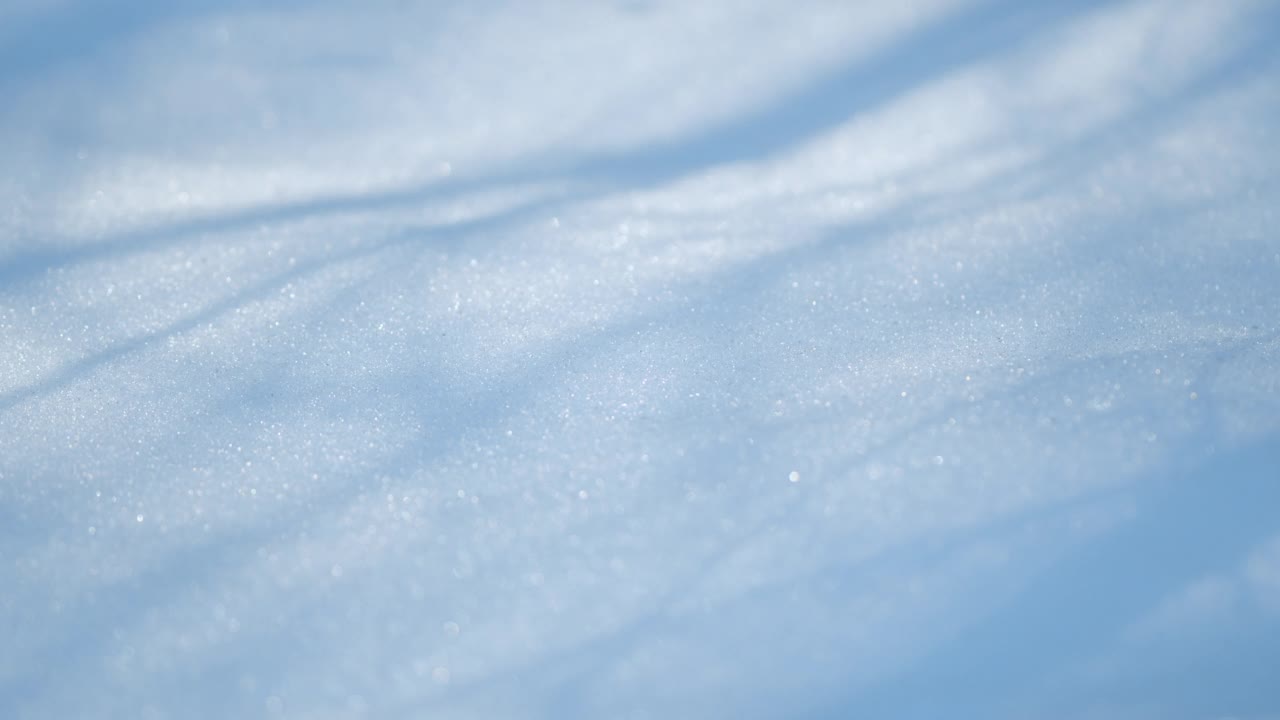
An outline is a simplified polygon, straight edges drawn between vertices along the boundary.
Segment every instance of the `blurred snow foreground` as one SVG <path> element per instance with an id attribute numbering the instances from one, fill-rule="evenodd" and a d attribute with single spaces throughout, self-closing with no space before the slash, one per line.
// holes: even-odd
<path id="1" fill-rule="evenodd" d="M 2 718 L 1277 717 L 1280 709 L 1280 312 L 1280 7 L 1270 2 L 522 2 L 9 2 L 0 9 L 0 710 Z"/>

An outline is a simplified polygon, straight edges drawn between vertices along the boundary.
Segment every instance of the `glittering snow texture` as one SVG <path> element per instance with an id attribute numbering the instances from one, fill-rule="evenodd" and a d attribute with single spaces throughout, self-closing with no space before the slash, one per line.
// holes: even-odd
<path id="1" fill-rule="evenodd" d="M 1151 718 L 1280 717 L 1280 8 L 1269 2 L 776 1 L 330 2 L 8 0 L 0 17 L 0 718 Z"/>

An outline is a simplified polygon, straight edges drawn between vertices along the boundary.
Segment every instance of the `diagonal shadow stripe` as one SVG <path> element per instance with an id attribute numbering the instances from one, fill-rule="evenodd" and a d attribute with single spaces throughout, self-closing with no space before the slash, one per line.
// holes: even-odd
<path id="1" fill-rule="evenodd" d="M 1034 41 L 1038 35 L 1099 4 L 1101 0 L 1027 4 L 1013 0 L 984 0 L 961 11 L 935 19 L 868 57 L 859 57 L 755 110 L 694 131 L 676 140 L 590 156 L 566 163 L 555 160 L 562 154 L 552 149 L 486 175 L 412 185 L 375 193 L 339 193 L 215 214 L 108 236 L 86 246 L 33 248 L 0 259 L 0 286 L 38 277 L 49 270 L 104 258 L 117 258 L 171 246 L 209 235 L 264 224 L 295 222 L 313 218 L 420 205 L 478 192 L 541 183 L 589 187 L 589 196 L 647 188 L 728 164 L 755 161 L 789 150 L 859 114 L 869 112 L 964 66 Z"/>

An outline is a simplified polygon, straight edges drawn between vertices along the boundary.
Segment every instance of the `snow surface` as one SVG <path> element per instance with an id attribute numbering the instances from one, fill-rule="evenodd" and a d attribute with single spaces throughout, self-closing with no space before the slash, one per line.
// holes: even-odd
<path id="1" fill-rule="evenodd" d="M 415 3 L 8 0 L 0 6 L 0 718 L 802 718 L 807 717 L 1280 718 L 1280 210 L 1280 8 L 1274 2 L 631 1 Z"/>

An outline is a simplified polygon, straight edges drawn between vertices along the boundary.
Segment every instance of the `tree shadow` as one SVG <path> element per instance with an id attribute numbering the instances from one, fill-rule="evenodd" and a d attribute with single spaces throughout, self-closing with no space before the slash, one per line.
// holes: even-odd
<path id="1" fill-rule="evenodd" d="M 555 182 L 586 187 L 541 198 L 458 225 L 417 227 L 334 255 L 321 256 L 259 282 L 152 333 L 127 340 L 68 365 L 44 381 L 0 395 L 0 412 L 69 386 L 102 368 L 182 333 L 213 322 L 244 305 L 270 296 L 284 285 L 389 248 L 423 243 L 460 244 L 576 203 L 671 182 L 714 167 L 763 159 L 783 152 L 987 54 L 1032 40 L 1037 32 L 1068 18 L 1085 4 L 1059 3 L 1037 8 L 1024 3 L 992 2 L 917 32 L 869 60 L 848 65 L 752 113 L 666 143 L 579 159 L 563 166 L 537 159 L 510 171 L 365 195 L 338 195 L 258 207 L 126 233 L 74 251 L 34 251 L 7 258 L 0 267 L 0 282 L 15 281 L 97 259 L 113 260 L 247 227 L 446 201 L 502 186 Z M 1179 547 L 1175 519 L 1206 502 L 1221 522 L 1227 501 L 1202 495 L 1209 471 L 1236 472 L 1235 460 L 1210 463 L 1150 501 L 1154 518 L 1101 544 L 1103 550 L 1062 565 L 1041 585 L 1031 588 L 1003 622 L 977 628 L 921 666 L 920 672 L 834 710 L 893 710 L 929 695 L 929 679 L 973 684 L 973 694 L 958 696 L 961 704 L 981 705 L 999 689 L 975 674 L 967 648 L 987 648 L 994 661 L 1014 665 L 1016 676 L 1033 683 L 1059 660 L 1042 655 L 1024 639 L 1002 637 L 1005 622 L 1033 637 L 1041 632 L 1067 655 L 1078 655 L 1158 590 L 1133 579 L 1151 547 Z M 565 338 L 540 349 L 532 361 L 486 386 L 436 394 L 419 391 L 420 414 L 450 417 L 448 429 L 386 458 L 378 470 L 347 478 L 314 498 L 321 512 L 339 512 L 379 474 L 398 472 L 450 451 L 466 433 L 496 426 L 515 409 L 530 404 L 558 372 L 613 350 L 655 325 L 693 334 L 682 309 L 686 302 L 720 308 L 730 327 L 748 320 L 734 315 L 789 270 L 824 258 L 832 248 L 879 239 L 935 200 L 924 196 L 908 207 L 831 231 L 815 242 L 796 244 L 717 277 L 699 279 L 674 293 L 683 300 L 612 321 L 603 329 Z M 110 639 L 105 629 L 136 624 L 149 610 L 172 603 L 185 591 L 238 566 L 262 544 L 290 536 L 278 518 L 268 516 L 252 529 L 181 548 L 141 575 L 104 592 L 102 609 L 67 627 L 61 643 L 50 646 L 32 671 L 0 685 L 0 697 L 31 697 L 50 688 L 55 678 L 42 674 L 74 654 L 86 661 Z M 481 694 L 496 686 L 534 682 L 546 687 L 546 714 L 553 716 L 581 710 L 577 695 L 642 637 L 675 627 L 662 614 L 673 593 L 657 609 L 612 634 L 534 661 L 472 691 Z M 1085 608 L 1063 608 L 1062 594 L 1097 576 L 1114 584 L 1124 595 L 1113 600 L 1093 597 Z M 1254 511 L 1236 533 L 1205 550 L 1194 562 L 1213 564 L 1254 537 L 1262 522 Z M 1110 144 L 1067 146 L 1041 162 L 1051 165 L 1087 147 L 1094 158 Z M 727 542 L 699 564 L 704 576 L 737 547 Z M 1183 567 L 1162 566 L 1152 582 L 1171 582 Z M 1242 452 L 1243 464 L 1273 462 L 1273 455 Z M 1193 529 L 1213 530 L 1204 518 L 1192 517 Z M 408 378 L 386 377 L 394 387 L 413 386 Z M 1099 571 L 1100 558 L 1117 564 Z M 905 437 L 922 426 L 918 423 L 903 431 Z M 947 710 L 927 703 L 919 709 Z M 852 572 L 846 566 L 824 572 Z"/>
<path id="2" fill-rule="evenodd" d="M 636 620 L 635 626 L 586 643 L 572 650 L 533 659 L 525 666 L 512 669 L 510 677 L 480 681 L 478 685 L 462 690 L 462 697 L 482 697 L 498 688 L 541 688 L 536 693 L 546 693 L 550 709 L 543 714 L 554 717 L 579 708 L 584 688 L 630 649 L 640 636 L 648 637 L 673 628 L 660 611 Z M 680 292 L 683 304 L 716 308 L 732 317 L 736 312 L 753 305 L 749 299 L 775 286 L 781 273 L 796 269 L 799 264 L 821 261 L 823 253 L 812 255 L 799 248 L 766 257 L 713 282 L 706 282 L 693 297 Z M 989 392 L 987 398 L 1015 398 L 1033 391 L 1035 386 L 1049 386 L 1097 361 L 1097 357 L 1089 357 L 1046 374 Z M 693 332 L 692 321 L 677 307 L 657 321 L 669 333 Z M 630 334 L 628 328 L 619 328 L 622 332 L 615 336 L 610 332 L 599 347 L 594 343 L 576 350 L 589 357 Z M 1215 359 L 1256 346 L 1258 338 L 1250 337 L 1210 353 Z M 927 415 L 901 431 L 898 437 L 901 442 L 931 422 Z M 933 421 L 941 422 L 958 411 L 956 407 L 944 407 L 933 415 Z M 1000 525 L 965 531 L 987 535 L 998 533 Z M 517 381 L 512 388 L 500 392 L 501 397 L 508 398 L 527 383 Z M 896 442 L 890 439 L 870 452 L 881 455 Z M 1179 346 L 1154 350 L 1153 354 L 1187 351 Z M 890 226 L 901 227 L 901 218 L 886 218 Z M 1209 351 L 1207 344 L 1195 343 L 1201 353 Z M 732 321 L 729 326 L 719 331 L 732 336 Z M 636 325 L 647 327 L 650 321 L 639 319 Z M 564 367 L 564 362 L 556 359 L 555 366 Z M 729 548 L 723 555 L 727 556 L 735 550 Z M 572 357 L 565 360 L 572 366 Z"/>
<path id="3" fill-rule="evenodd" d="M 294 222 L 351 213 L 420 206 L 477 192 L 532 185 L 577 188 L 561 201 L 579 203 L 604 196 L 654 187 L 725 165 L 760 161 L 795 147 L 858 116 L 875 110 L 914 90 L 991 55 L 1034 42 L 1035 37 L 1095 5 L 1096 1 L 1030 4 L 1007 0 L 982 0 L 975 5 L 928 22 L 869 57 L 859 57 L 756 109 L 708 127 L 694 129 L 680 138 L 616 152 L 604 152 L 563 163 L 554 156 L 529 158 L 510 167 L 477 177 L 448 179 L 373 193 L 340 193 L 302 200 L 268 204 L 126 232 L 67 247 L 33 248 L 0 260 L 0 285 L 22 283 L 56 268 L 69 267 L 97 259 L 118 259 L 139 253 L 173 247 L 205 236 L 268 224 Z"/>
<path id="4" fill-rule="evenodd" d="M 801 573 L 786 573 L 759 587 L 735 594 L 709 611 L 718 618 L 733 608 L 771 607 L 769 597 L 783 597 L 799 588 L 823 585 L 833 596 L 904 568 L 941 564 L 957 547 L 1005 537 L 1024 527 L 1063 518 L 1105 499 L 1132 496 L 1136 487 L 1142 512 L 1157 512 L 1158 531 L 1168 536 L 1181 513 L 1191 510 L 1202 498 L 1201 492 L 1212 493 L 1221 489 L 1203 481 L 1217 472 L 1229 474 L 1242 467 L 1253 489 L 1266 489 L 1267 459 L 1275 459 L 1275 450 L 1266 442 L 1227 456 L 1200 457 L 1205 443 L 1183 444 L 1180 456 L 1121 488 L 1104 486 L 1091 489 L 1085 496 L 1001 512 L 981 523 L 937 529 L 877 551 L 867 558 L 837 559 Z M 636 650 L 658 637 L 681 637 L 703 621 L 670 613 L 671 604 L 697 594 L 699 585 L 723 563 L 797 505 L 794 497 L 709 555 L 685 581 L 677 581 L 657 607 L 608 632 L 574 646 L 534 657 L 491 676 L 451 689 L 438 700 L 415 703 L 393 714 L 402 715 L 459 707 L 491 697 L 521 697 L 524 710 L 537 717 L 563 717 L 590 714 L 589 699 L 593 685 Z M 988 393 L 988 399 L 1011 400 L 1034 390 L 1035 385 L 1051 386 L 1088 365 L 1086 360 L 1051 373 Z M 1106 540 L 1108 550 L 1088 557 L 1102 557 L 1120 547 L 1135 561 L 1153 548 L 1145 539 L 1146 526 L 1139 523 L 1137 530 L 1120 530 Z M 1214 558 L 1221 559 L 1276 527 L 1264 527 L 1267 511 L 1255 508 L 1250 512 L 1239 539 L 1211 549 Z M 942 421 L 956 409 L 944 408 L 930 418 L 922 418 L 867 454 L 880 456 L 933 421 Z M 1194 575 L 1201 560 L 1196 556 L 1186 568 L 1172 552 L 1161 570 L 1169 578 L 1184 580 Z M 941 670 L 955 665 L 967 673 L 974 663 L 955 658 L 967 645 L 957 641 L 958 650 L 936 663 Z M 1211 521 L 1217 521 L 1236 504 L 1235 498 L 1218 498 Z M 1205 468 L 1182 479 L 1169 480 L 1178 467 L 1200 463 Z M 839 699 L 834 714 L 840 717 L 847 701 L 857 714 L 864 708 L 860 694 L 855 700 Z M 920 697 L 929 680 L 927 668 L 923 680 L 900 693 L 906 697 Z M 1067 588 L 1056 583 L 1045 595 L 1067 603 Z M 1255 343 L 1243 341 L 1215 354 L 1236 352 Z M 832 479 L 844 476 L 851 466 L 824 473 Z M 833 710 L 825 705 L 810 716 L 831 717 Z M 873 704 L 871 714 L 886 714 L 894 708 Z M 921 716 L 933 716 L 947 704 L 940 701 Z M 902 672 L 904 677 L 915 678 L 914 664 Z M 985 687 L 1001 682 L 997 673 Z M 989 633 L 1002 629 L 1002 623 L 994 623 Z M 1166 498 L 1170 483 L 1177 492 Z M 1126 565 L 1118 574 L 1133 570 Z"/>
<path id="5" fill-rule="evenodd" d="M 392 233 L 376 241 L 357 245 L 350 249 L 305 260 L 238 291 L 160 329 L 122 341 L 65 365 L 44 379 L 0 394 L 0 412 L 4 412 L 24 402 L 57 392 L 104 367 L 189 331 L 209 325 L 251 303 L 270 298 L 285 285 L 302 281 L 350 262 L 372 257 L 397 246 L 429 244 L 438 248 L 448 248 L 475 236 L 493 232 L 538 214 L 547 206 L 541 200 L 517 205 L 513 208 L 461 222 L 408 228 Z"/>
<path id="6" fill-rule="evenodd" d="M 481 697 L 497 688 L 544 688 L 551 708 L 543 714 L 552 717 L 579 710 L 585 688 L 638 641 L 639 636 L 649 637 L 671 629 L 660 612 L 640 618 L 632 629 L 621 629 L 597 642 L 586 643 L 562 658 L 563 652 L 532 660 L 525 669 L 515 669 L 511 678 L 483 682 L 474 689 L 465 690 L 464 696 Z M 827 253 L 810 253 L 810 246 L 800 245 L 761 259 L 745 268 L 738 268 L 730 276 L 708 284 L 703 293 L 688 299 L 691 304 L 718 308 L 732 316 L 737 310 L 751 306 L 750 298 L 777 284 L 781 274 L 821 260 Z M 1038 386 L 1048 387 L 1096 363 L 1099 358 L 1090 356 L 1034 378 L 988 392 L 987 399 L 1021 397 Z M 882 455 L 897 442 L 903 442 L 931 422 L 942 422 L 969 404 L 961 402 L 941 409 L 932 415 L 923 417 L 884 443 L 876 445 L 868 454 Z M 1192 342 L 1197 353 L 1217 362 L 1230 355 L 1248 350 L 1264 340 L 1251 336 L 1213 349 L 1213 342 Z M 1025 514 L 1020 519 L 968 530 L 955 537 L 976 533 L 988 536 L 999 533 L 1002 525 L 1025 521 Z M 670 332 L 680 333 L 680 326 L 691 322 L 685 315 L 674 313 L 661 323 Z M 1187 353 L 1186 346 L 1153 349 L 1153 356 Z M 848 241 L 850 228 L 842 228 L 830 242 Z M 901 228 L 901 218 L 887 218 L 888 226 Z M 1057 512 L 1060 508 L 1036 510 L 1032 512 Z M 1162 478 L 1166 468 L 1150 477 Z M 1194 443 L 1193 448 L 1203 449 L 1204 443 Z M 1156 480 L 1140 480 L 1144 486 Z M 998 303 L 998 296 L 986 300 Z M 1213 424 L 1211 418 L 1205 422 L 1210 428 Z M 851 466 L 835 474 L 847 472 Z"/>
<path id="7" fill-rule="evenodd" d="M 496 427 L 531 403 L 545 388 L 545 379 L 633 342 L 654 327 L 677 328 L 687 323 L 686 302 L 714 306 L 720 293 L 744 291 L 750 282 L 735 276 L 726 288 L 701 278 L 690 282 L 688 290 L 702 294 L 701 300 L 680 294 L 681 299 L 649 307 L 634 315 L 561 340 L 541 349 L 536 357 L 484 386 L 447 387 L 417 383 L 421 367 L 403 375 L 390 374 L 379 379 L 378 385 L 400 390 L 411 386 L 422 424 L 431 430 L 378 463 L 309 491 L 305 502 L 309 519 L 334 518 L 384 477 L 401 477 L 406 470 L 454 452 L 470 432 Z M 101 660 L 117 629 L 135 627 L 152 609 L 163 607 L 251 558 L 265 543 L 292 536 L 298 530 L 293 507 L 257 518 L 251 527 L 223 533 L 210 540 L 178 546 L 139 575 L 93 592 L 93 605 L 67 609 L 78 620 L 61 628 L 58 641 L 45 646 L 28 670 L 0 685 L 0 698 L 16 707 L 46 691 L 56 681 L 50 670 L 56 666 L 61 677 L 74 665 L 86 667 Z M 222 317 L 247 303 L 274 296 L 281 287 L 332 267 L 389 247 L 414 243 L 423 239 L 419 231 L 298 264 L 160 330 L 120 344 L 73 365 L 43 383 L 6 395 L 4 409 L 68 386 L 105 365 Z M 249 382 L 221 402 L 236 407 L 255 402 L 255 384 Z M 331 312 L 334 301 L 312 311 L 317 318 Z M 495 220 L 487 217 L 476 222 L 485 227 Z M 729 543 L 722 551 L 730 554 L 735 547 Z"/>

